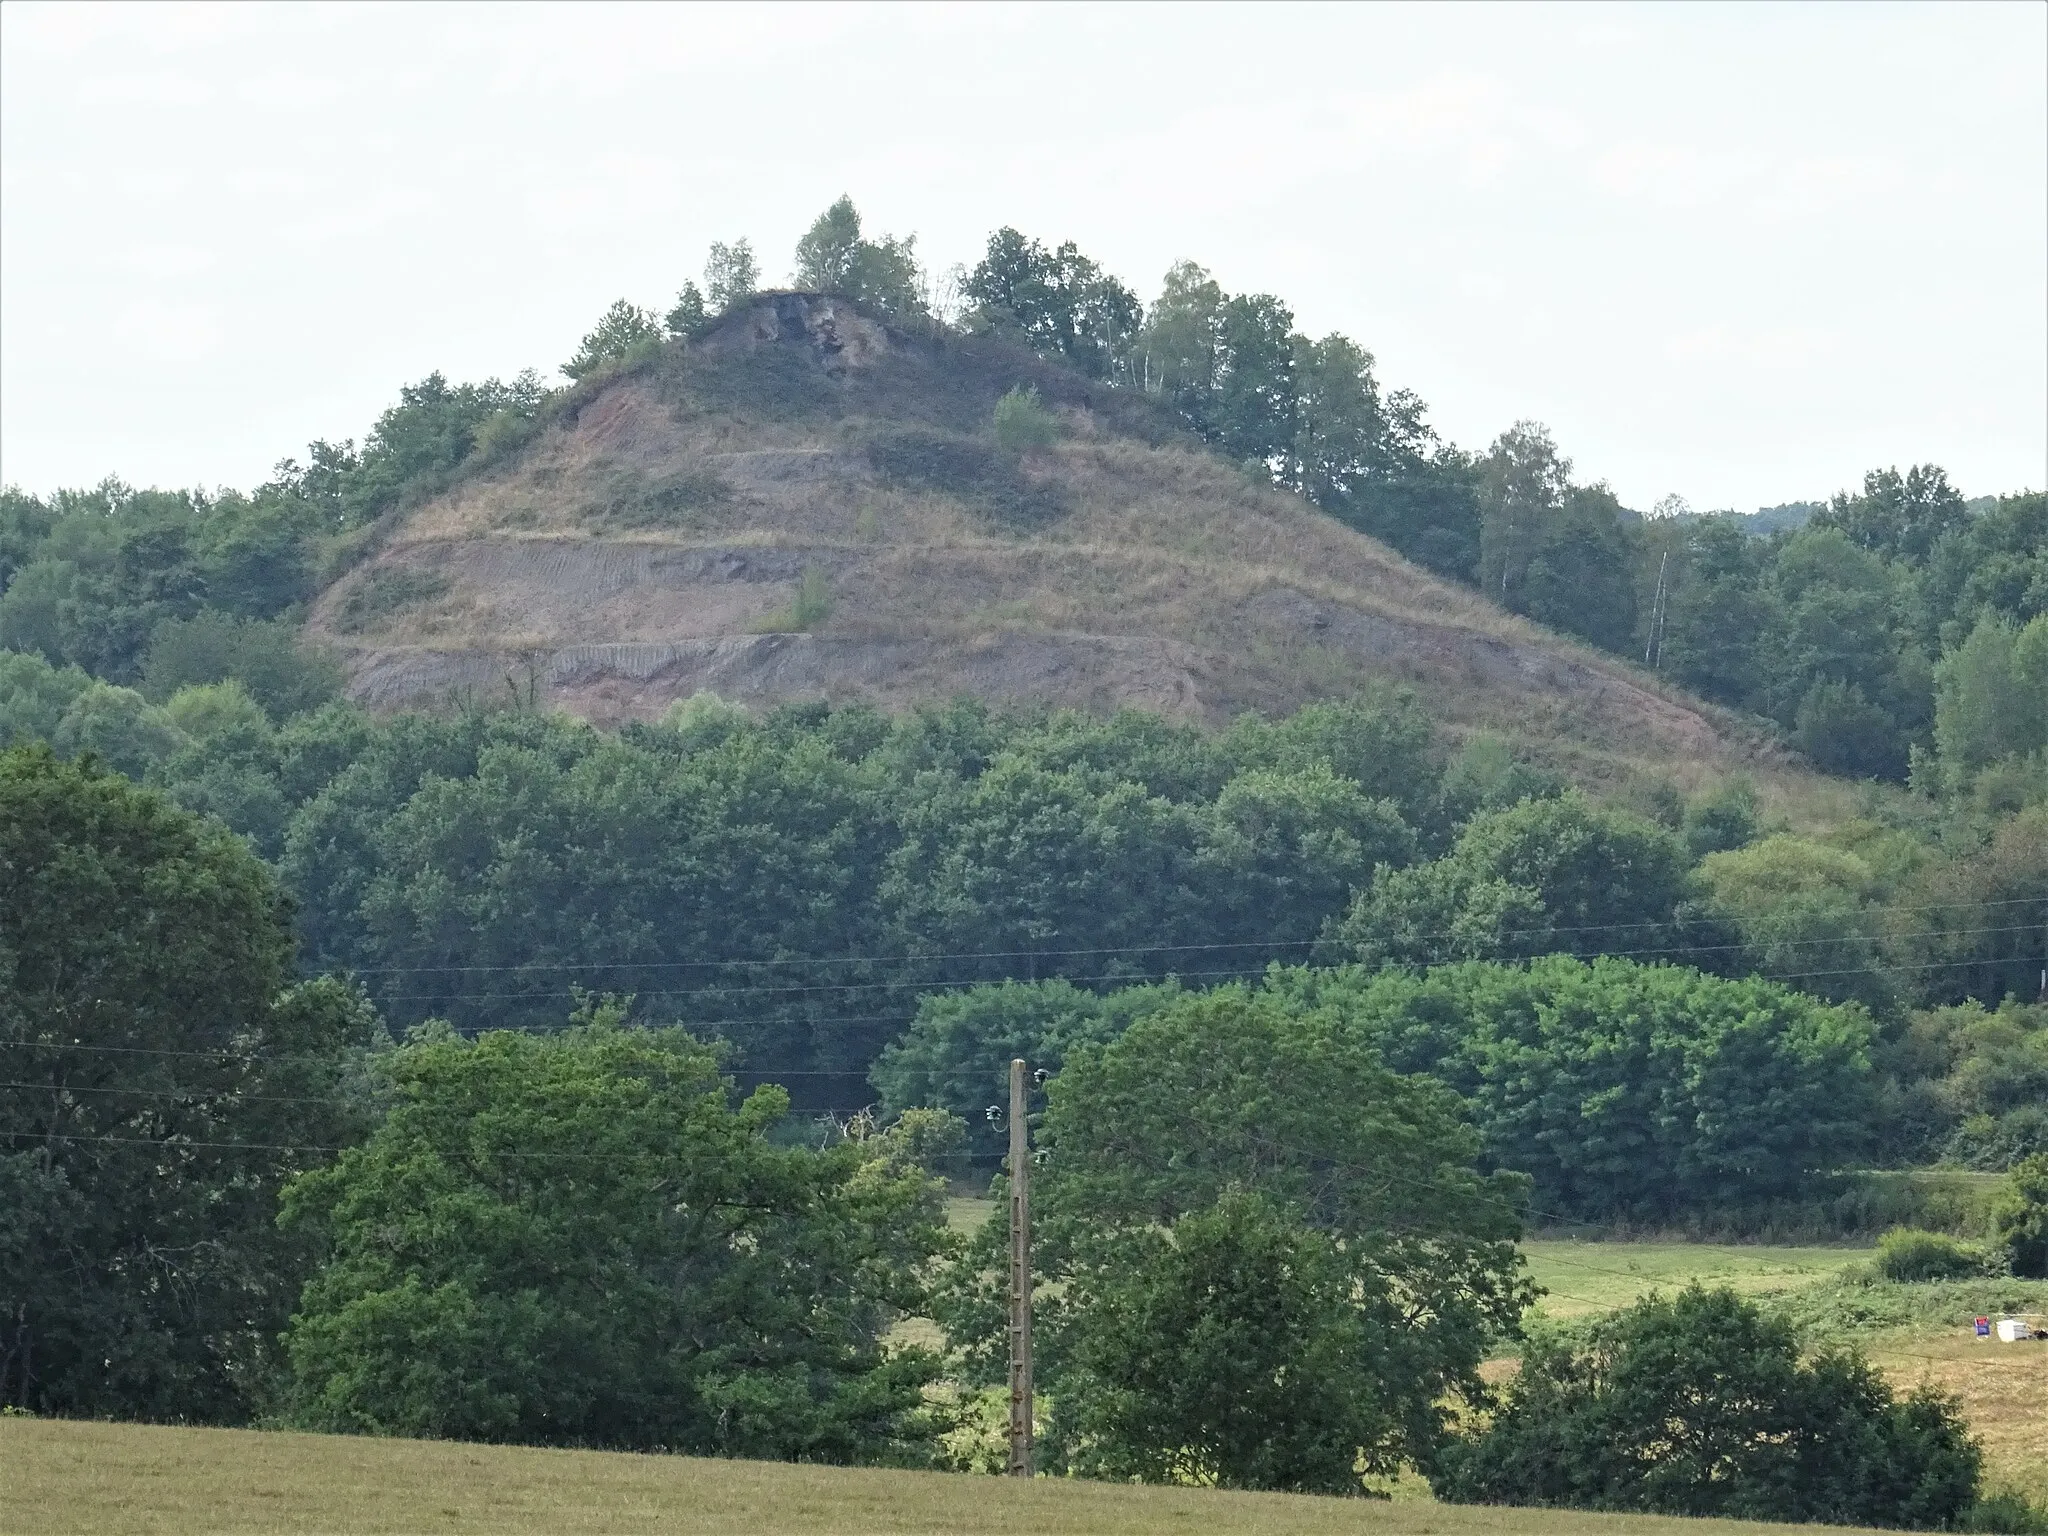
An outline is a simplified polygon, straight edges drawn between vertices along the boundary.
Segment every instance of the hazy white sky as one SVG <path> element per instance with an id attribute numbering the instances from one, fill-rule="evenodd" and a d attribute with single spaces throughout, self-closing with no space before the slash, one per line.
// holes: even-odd
<path id="1" fill-rule="evenodd" d="M 1972 495 L 2048 481 L 2048 5 L 1934 6 L 992 6 L 44 5 L 0 6 L 0 477 L 36 490 L 119 475 L 137 484 L 252 484 L 312 437 L 358 437 L 402 384 L 438 367 L 456 379 L 555 367 L 613 297 L 664 307 L 714 239 L 750 236 L 774 280 L 814 214 L 847 190 L 876 232 L 913 233 L 931 266 L 972 260 L 997 224 L 1079 244 L 1149 299 L 1173 259 L 1199 259 L 1230 289 L 1278 293 L 1312 334 L 1340 328 L 1376 352 L 1384 380 L 1421 393 L 1445 436 L 1478 447 L 1518 417 L 1547 421 L 1579 467 L 1640 508 L 1675 490 L 1702 508 L 1824 496 L 1879 464 L 1937 461 Z"/>

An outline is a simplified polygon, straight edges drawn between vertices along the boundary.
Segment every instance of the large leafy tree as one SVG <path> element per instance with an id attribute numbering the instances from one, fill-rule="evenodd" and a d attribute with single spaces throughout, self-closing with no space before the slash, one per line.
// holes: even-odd
<path id="1" fill-rule="evenodd" d="M 1181 261 L 1167 271 L 1160 296 L 1145 313 L 1143 325 L 1135 343 L 1134 378 L 1141 388 L 1163 396 L 1205 437 L 1213 430 L 1211 409 L 1220 367 L 1220 316 L 1226 295 L 1208 271 L 1193 262 Z"/>
<path id="2" fill-rule="evenodd" d="M 1861 1156 L 1874 1112 L 1873 1027 L 1861 1008 L 1832 1006 L 1769 981 L 1715 978 L 1683 967 L 1555 956 L 1518 966 L 1474 962 L 1426 972 L 1301 971 L 1274 974 L 1271 988 L 1296 1011 L 1332 1010 L 1398 1070 L 1432 1074 L 1467 1099 L 1489 1164 L 1534 1176 L 1540 1208 L 1553 1215 L 1669 1218 L 1692 1211 L 1794 1198 L 1811 1191 L 1815 1178 Z"/>
<path id="3" fill-rule="evenodd" d="M 1838 529 L 1861 548 L 1883 554 L 1923 561 L 1944 536 L 1962 527 L 1969 516 L 1962 496 L 1949 484 L 1945 471 L 1934 465 L 1914 465 L 1902 476 L 1895 467 L 1866 473 L 1861 494 L 1840 493 L 1811 520 L 1815 528 Z"/>
<path id="4" fill-rule="evenodd" d="M 347 1091 L 350 1049 L 375 1031 L 374 1016 L 342 986 L 326 981 L 293 985 L 289 912 L 269 873 L 234 836 L 94 766 L 61 763 L 39 746 L 0 755 L 0 1399 L 48 1413 L 226 1421 L 246 1416 L 301 1273 L 301 1249 L 274 1228 L 276 1190 L 296 1170 L 322 1161 L 364 1129 L 359 1100 Z"/>
<path id="5" fill-rule="evenodd" d="M 969 322 L 978 327 L 1017 337 L 1041 356 L 1060 361 L 1093 378 L 1110 378 L 1126 366 L 1141 318 L 1141 306 L 1133 293 L 1068 241 L 1051 250 L 1007 226 L 991 234 L 984 256 L 970 274 L 963 290 L 975 306 Z"/>
<path id="6" fill-rule="evenodd" d="M 1219 366 L 1210 411 L 1215 445 L 1234 461 L 1259 463 L 1276 472 L 1282 471 L 1295 444 L 1298 404 L 1293 316 L 1280 300 L 1268 294 L 1245 294 L 1226 299 L 1217 315 Z"/>
<path id="7" fill-rule="evenodd" d="M 797 244 L 794 282 L 799 288 L 857 298 L 899 319 L 923 312 L 924 305 L 915 253 L 915 237 L 864 239 L 861 218 L 850 197 L 842 196 L 820 215 Z"/>
<path id="8" fill-rule="evenodd" d="M 1523 1184 L 1517 1175 L 1475 1173 L 1476 1140 L 1442 1085 L 1388 1072 L 1372 1047 L 1324 1013 L 1292 1014 L 1273 1000 L 1234 988 L 1178 1001 L 1142 1016 L 1109 1046 L 1080 1048 L 1052 1082 L 1040 1137 L 1048 1160 L 1034 1188 L 1035 1257 L 1049 1285 L 1038 1325 L 1043 1377 L 1055 1408 L 1050 1445 L 1062 1465 L 1104 1476 L 1192 1477 L 1236 1485 L 1358 1492 L 1362 1476 L 1431 1456 L 1444 1428 L 1446 1394 L 1484 1395 L 1476 1374 L 1488 1333 L 1512 1328 L 1529 1293 L 1513 1248 Z M 1003 1356 L 1003 1309 L 994 1264 L 1008 1235 L 999 1215 L 958 1270 L 940 1310 L 971 1374 L 994 1374 Z"/>
<path id="9" fill-rule="evenodd" d="M 1686 851 L 1676 837 L 1639 817 L 1601 807 L 1574 792 L 1473 815 L 1443 858 L 1408 868 L 1383 864 L 1330 936 L 1339 950 L 1369 962 L 1429 963 L 1460 958 L 1497 959 L 1552 952 L 1674 954 L 1688 939 L 1685 905 L 1692 891 Z"/>
<path id="10" fill-rule="evenodd" d="M 920 1304 L 919 1270 L 945 1242 L 938 1186 L 886 1139 L 822 1151 L 776 1144 L 769 1135 L 788 1107 L 781 1089 L 760 1089 L 734 1108 L 713 1053 L 677 1032 L 623 1028 L 615 1008 L 595 1007 L 581 1025 L 548 1038 L 514 1033 L 420 1039 L 396 1051 L 387 1068 L 396 1102 L 373 1138 L 285 1191 L 284 1221 L 322 1241 L 327 1260 L 307 1286 L 288 1335 L 294 1417 L 311 1427 L 529 1443 L 594 1445 L 844 1462 L 918 1460 L 929 1430 L 922 1391 L 937 1369 L 928 1353 L 884 1342 L 891 1323 Z"/>
<path id="11" fill-rule="evenodd" d="M 1552 1342 L 1527 1353 L 1504 1406 L 1484 1431 L 1451 1447 L 1432 1479 L 1439 1496 L 1455 1501 L 1929 1529 L 1950 1529 L 1975 1503 L 1982 1455 L 1952 1401 L 1925 1385 L 1899 1401 L 1881 1375 L 1855 1354 L 1828 1351 L 1803 1362 L 1793 1332 L 1732 1292 L 1694 1287 L 1673 1298 L 1650 1297 L 1601 1324 L 1586 1350 Z"/>

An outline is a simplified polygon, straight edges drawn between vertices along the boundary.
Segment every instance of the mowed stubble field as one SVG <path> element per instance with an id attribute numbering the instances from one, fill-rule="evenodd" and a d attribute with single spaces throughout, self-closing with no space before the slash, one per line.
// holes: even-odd
<path id="1" fill-rule="evenodd" d="M 949 1536 L 1192 1536 L 1196 1533 L 1241 1533 L 1245 1536 L 1422 1536 L 1528 1532 L 1540 1536 L 1775 1536 L 1824 1528 L 1143 1487 L 1051 1479 L 1024 1483 L 993 1477 L 277 1433 L 7 1419 L 0 1423 L 0 1528 L 11 1536 L 239 1536 L 243 1534 L 409 1536 L 413 1533 L 490 1533 L 494 1536 L 578 1536 L 582 1533 L 751 1533 L 755 1536 L 808 1536 L 812 1533 L 945 1533 Z"/>

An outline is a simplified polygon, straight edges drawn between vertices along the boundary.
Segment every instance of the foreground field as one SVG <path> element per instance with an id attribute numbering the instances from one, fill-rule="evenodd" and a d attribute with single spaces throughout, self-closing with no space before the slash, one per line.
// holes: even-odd
<path id="1" fill-rule="evenodd" d="M 1828 1528 L 1375 1502 L 1042 1480 L 1027 1485 L 998 1478 L 306 1435 L 9 1419 L 0 1422 L 0 1468 L 5 1468 L 0 1524 L 10 1535 L 181 1536 L 185 1533 L 491 1533 L 495 1536 L 590 1532 L 937 1533 L 1069 1536 L 1145 1536 L 1201 1532 L 1302 1536 L 1355 1532 L 1389 1536 L 1502 1532 L 1762 1536 Z"/>

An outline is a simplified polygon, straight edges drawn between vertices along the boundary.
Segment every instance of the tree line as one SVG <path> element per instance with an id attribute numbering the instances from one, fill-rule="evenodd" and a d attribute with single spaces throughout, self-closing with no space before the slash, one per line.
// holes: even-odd
<path id="1" fill-rule="evenodd" d="M 962 1149 L 964 1123 L 938 1106 L 854 1122 L 822 1142 L 791 1125 L 783 1089 L 736 1087 L 719 1046 L 590 996 L 557 1028 L 460 1034 L 438 1019 L 393 1035 L 350 983 L 293 980 L 290 903 L 243 841 L 146 787 L 38 746 L 0 755 L 0 1400 L 36 1412 L 797 1459 L 973 1468 L 986 1458 L 982 1389 L 1004 1352 L 1001 1215 L 965 1240 L 947 1231 L 938 1169 Z M 1636 1094 L 1670 1120 L 1679 1084 L 1730 1120 L 1736 1080 L 1768 1071 L 1805 1076 L 1789 1093 L 1842 1091 L 1868 1021 L 1759 984 L 1717 996 L 1677 969 L 1561 958 L 1525 969 L 1468 965 L 1418 978 L 1307 971 L 1156 998 L 1118 1033 L 1072 1043 L 1036 1112 L 1046 1466 L 1075 1475 L 1359 1495 L 1413 1467 L 1445 1498 L 1948 1527 L 2024 1528 L 2025 1506 L 1983 1497 L 1980 1451 L 1950 1400 L 1925 1386 L 1900 1398 L 1853 1353 L 1803 1360 L 1791 1329 L 1728 1292 L 1649 1301 L 1605 1324 L 1589 1350 L 1539 1336 L 1504 1399 L 1478 1373 L 1536 1297 L 1514 1246 L 1552 1174 L 1500 1166 L 1511 1098 L 1489 1100 L 1490 1054 L 1560 1030 L 1531 1016 L 1517 1042 L 1506 1015 L 1594 1009 L 1612 1018 L 1617 987 L 1659 1018 L 1638 1044 L 1685 1059 Z M 2014 1268 L 2048 1264 L 2048 1157 L 2015 1171 L 2005 1221 Z M 1704 1177 L 1727 1176 L 1744 1155 L 1740 1128 L 1678 1151 Z M 1622 1108 L 1602 1128 L 1616 1155 L 1660 1117 Z M 947 1352 L 891 1337 L 901 1320 L 937 1321 Z M 1563 1097 L 1606 1096 L 1582 1070 Z M 1613 1037 L 1576 1060 L 1629 1051 Z"/>
<path id="2" fill-rule="evenodd" d="M 866 707 L 789 706 L 758 718 L 706 695 L 615 732 L 512 706 L 380 719 L 340 702 L 276 722 L 238 682 L 185 686 L 163 704 L 28 656 L 0 654 L 0 742 L 40 741 L 119 769 L 245 836 L 291 892 L 306 972 L 351 972 L 395 1028 L 444 1017 L 461 1030 L 551 1026 L 583 990 L 635 995 L 639 1017 L 727 1040 L 745 1072 L 789 1075 L 804 1104 L 864 1100 L 864 1075 L 897 1043 L 1005 983 L 1044 984 L 1016 1004 L 1050 1021 L 1128 989 L 1258 982 L 1270 964 L 1404 970 L 1566 955 L 1772 983 L 1874 1020 L 1867 1048 L 1883 1092 L 1865 1103 L 1866 1155 L 1891 1164 L 1945 1155 L 1992 1168 L 2048 1147 L 2039 1104 L 2048 1069 L 2036 1013 L 2048 820 L 2039 809 L 1985 819 L 1964 799 L 1930 823 L 1914 808 L 1811 836 L 1770 824 L 1739 778 L 1685 797 L 1660 780 L 1637 786 L 1632 803 L 1600 804 L 1488 736 L 1449 746 L 1410 697 L 1395 692 L 1212 733 L 1139 714 L 1001 713 L 968 701 L 891 718 Z M 1009 1039 L 993 1012 L 969 1031 Z"/>

